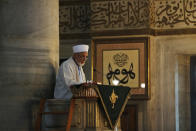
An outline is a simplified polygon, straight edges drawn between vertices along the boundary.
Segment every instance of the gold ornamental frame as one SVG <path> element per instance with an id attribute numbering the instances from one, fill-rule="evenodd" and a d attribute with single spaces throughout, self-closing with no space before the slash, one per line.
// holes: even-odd
<path id="1" fill-rule="evenodd" d="M 92 54 L 92 80 L 100 83 L 106 85 L 112 85 L 112 80 L 116 79 L 120 82 L 119 84 L 123 86 L 129 86 L 131 89 L 131 99 L 149 99 L 150 97 L 149 74 L 149 47 L 150 49 L 149 42 L 149 37 L 106 37 L 108 38 L 102 37 L 92 38 L 92 50 L 91 48 Z"/>

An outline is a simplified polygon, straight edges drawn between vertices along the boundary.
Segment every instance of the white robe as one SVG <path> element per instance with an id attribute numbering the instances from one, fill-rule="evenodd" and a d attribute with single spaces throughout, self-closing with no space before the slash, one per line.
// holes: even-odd
<path id="1" fill-rule="evenodd" d="M 69 59 L 62 63 L 59 69 L 59 71 L 56 78 L 56 83 L 54 93 L 54 98 L 57 99 L 62 99 L 69 100 L 71 99 L 73 95 L 71 91 L 70 86 L 83 83 L 86 82 L 85 74 L 84 73 L 82 67 L 80 67 L 81 71 L 81 77 L 82 79 L 79 78 L 79 75 L 78 66 L 75 62 L 71 56 Z"/>

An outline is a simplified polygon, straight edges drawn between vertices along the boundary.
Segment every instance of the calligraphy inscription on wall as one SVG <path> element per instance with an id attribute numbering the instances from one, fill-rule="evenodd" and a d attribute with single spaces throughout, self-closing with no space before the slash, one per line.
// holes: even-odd
<path id="1" fill-rule="evenodd" d="M 117 28 L 115 29 L 127 28 L 146 27 L 148 26 L 149 22 L 148 18 L 149 18 L 148 0 L 121 0 L 119 1 L 114 1 L 96 2 L 92 2 L 91 5 L 91 28 L 92 30 L 101 29 L 111 29 Z"/>
<path id="2" fill-rule="evenodd" d="M 113 81 L 116 80 L 118 81 L 120 85 L 128 86 L 132 88 L 137 88 L 139 85 L 139 51 L 137 50 L 104 50 L 103 53 L 103 84 L 109 85 L 113 85 Z"/>
<path id="3" fill-rule="evenodd" d="M 179 27 L 196 26 L 196 0 L 175 0 L 169 1 L 170 0 L 166 1 L 155 1 L 155 26 L 156 28 L 165 27 L 173 28 L 174 27 Z"/>
<path id="4" fill-rule="evenodd" d="M 64 5 L 60 6 L 60 33 L 62 34 L 64 33 L 87 32 L 99 30 L 112 30 L 117 29 L 140 28 L 145 28 L 149 26 L 149 13 L 148 0 L 113 0 L 109 1 L 91 1 L 90 4 L 82 4 Z"/>
<path id="5" fill-rule="evenodd" d="M 60 6 L 59 17 L 60 25 L 60 32 L 61 34 L 66 33 L 70 33 L 87 32 L 90 28 L 90 6 L 88 5 L 71 5 L 67 6 Z"/>

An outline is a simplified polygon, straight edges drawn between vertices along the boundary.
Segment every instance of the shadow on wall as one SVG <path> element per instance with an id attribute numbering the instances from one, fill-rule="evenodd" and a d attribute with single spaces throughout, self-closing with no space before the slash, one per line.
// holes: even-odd
<path id="1" fill-rule="evenodd" d="M 33 91 L 32 95 L 33 94 L 26 102 L 24 106 L 24 107 L 26 114 L 25 114 L 28 120 L 28 123 L 29 131 L 34 131 L 35 125 L 36 120 L 39 109 L 40 101 L 40 99 L 44 98 L 49 99 L 53 98 L 54 90 L 56 79 L 56 75 L 55 68 L 52 63 L 49 63 L 48 66 L 48 72 L 41 76 L 42 77 L 38 76 L 43 80 L 38 80 L 38 83 L 35 84 L 32 90 Z M 38 87 L 34 87 L 37 85 L 38 85 Z M 34 74 L 37 75 L 41 75 L 39 74 Z"/>

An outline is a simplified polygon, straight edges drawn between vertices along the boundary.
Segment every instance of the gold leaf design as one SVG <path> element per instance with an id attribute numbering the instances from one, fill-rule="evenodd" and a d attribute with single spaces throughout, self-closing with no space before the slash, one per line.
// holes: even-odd
<path id="1" fill-rule="evenodd" d="M 110 99 L 111 104 L 112 102 L 112 109 L 114 109 L 114 105 L 116 102 L 118 98 L 118 97 L 115 93 L 113 88 L 113 90 L 111 96 L 109 97 Z"/>

